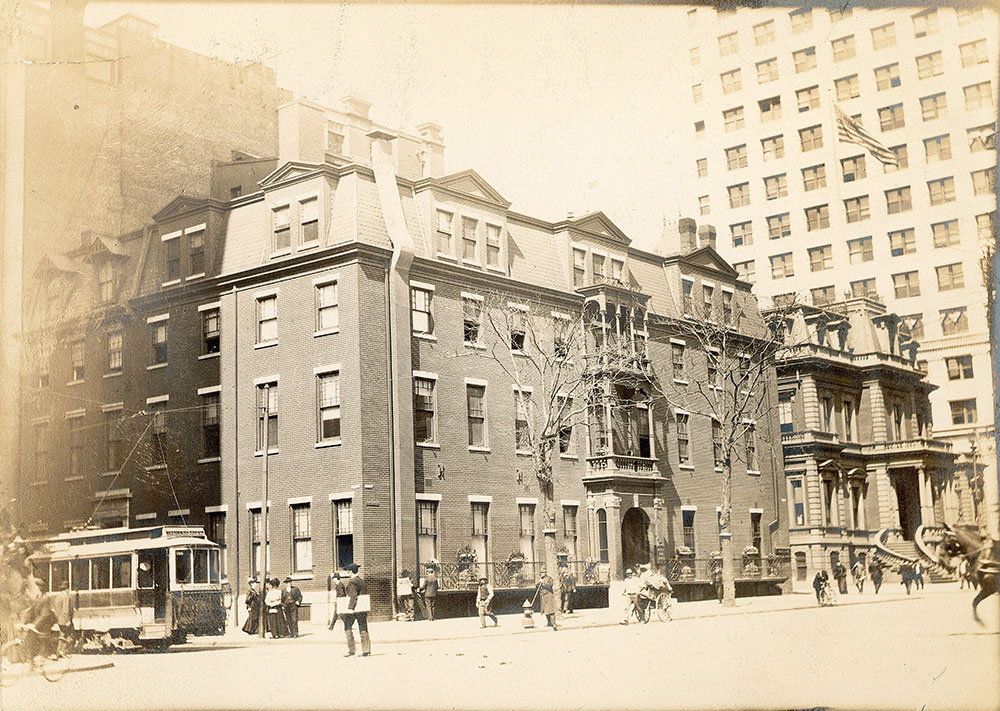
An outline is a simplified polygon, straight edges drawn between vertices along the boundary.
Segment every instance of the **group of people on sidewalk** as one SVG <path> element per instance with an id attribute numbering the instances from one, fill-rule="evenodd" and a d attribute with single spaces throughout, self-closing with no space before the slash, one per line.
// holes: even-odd
<path id="1" fill-rule="evenodd" d="M 265 580 L 264 605 L 264 629 L 265 637 L 269 632 L 272 638 L 298 638 L 299 608 L 302 604 L 303 599 L 301 591 L 294 584 L 291 577 L 287 576 L 282 585 L 276 577 Z M 262 600 L 258 591 L 259 579 L 252 577 L 248 579 L 248 590 L 245 601 L 248 617 L 242 629 L 248 634 L 258 634 Z"/>
<path id="2" fill-rule="evenodd" d="M 866 567 L 862 559 L 857 559 L 851 568 L 851 575 L 858 593 L 863 593 L 865 583 L 870 577 L 876 596 L 881 588 L 884 577 L 884 566 L 876 560 L 872 560 L 868 565 L 866 575 Z M 901 580 L 901 584 L 905 586 L 907 595 L 911 594 L 911 587 L 915 585 L 919 589 L 923 589 L 925 568 L 920 561 L 902 564 L 898 570 Z M 833 577 L 836 581 L 839 594 L 844 595 L 848 594 L 847 576 L 848 572 L 844 564 L 838 561 L 833 565 Z M 823 587 L 829 584 L 829 575 L 826 570 L 819 570 L 814 578 L 813 584 L 818 604 L 822 604 L 821 595 Z"/>

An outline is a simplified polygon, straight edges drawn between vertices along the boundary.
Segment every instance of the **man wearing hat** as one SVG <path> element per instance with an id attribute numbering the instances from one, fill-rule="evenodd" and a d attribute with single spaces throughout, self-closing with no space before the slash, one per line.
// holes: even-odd
<path id="1" fill-rule="evenodd" d="M 479 584 L 477 594 L 477 604 L 481 628 L 486 628 L 485 617 L 490 617 L 494 623 L 494 626 L 498 626 L 498 619 L 496 615 L 492 610 L 492 601 L 494 597 L 494 589 L 489 583 L 487 577 L 483 576 L 479 578 Z"/>
<path id="2" fill-rule="evenodd" d="M 620 624 L 624 625 L 628 625 L 630 616 L 632 611 L 636 606 L 638 601 L 638 596 L 641 589 L 641 583 L 638 577 L 631 568 L 626 570 L 626 577 L 624 581 L 623 594 L 625 597 L 624 616 Z"/>
<path id="3" fill-rule="evenodd" d="M 421 587 L 426 615 L 426 619 L 429 621 L 434 621 L 434 608 L 439 585 L 435 570 L 436 566 L 434 561 L 426 563 L 427 574 Z"/>
<path id="4" fill-rule="evenodd" d="M 362 649 L 362 657 L 370 656 L 370 641 L 367 623 L 367 615 L 369 608 L 368 597 L 365 593 L 365 584 L 359 573 L 360 565 L 353 563 L 345 567 L 353 574 L 345 586 L 346 596 L 348 600 L 347 609 L 343 616 L 345 632 L 348 648 L 347 657 L 355 655 L 355 642 L 353 632 L 353 625 L 357 620 Z"/>
<path id="5" fill-rule="evenodd" d="M 302 595 L 300 590 L 294 585 L 291 576 L 286 576 L 281 594 L 281 605 L 290 637 L 295 638 L 298 636 L 298 608 L 302 602 Z"/>

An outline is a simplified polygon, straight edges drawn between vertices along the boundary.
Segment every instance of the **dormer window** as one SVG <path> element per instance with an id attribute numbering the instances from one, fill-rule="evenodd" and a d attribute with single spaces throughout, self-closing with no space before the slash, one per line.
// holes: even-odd
<path id="1" fill-rule="evenodd" d="M 477 261 L 477 241 L 476 232 L 478 224 L 477 220 L 469 218 L 463 218 L 462 223 L 462 259 L 466 261 Z"/>
<path id="2" fill-rule="evenodd" d="M 178 237 L 167 241 L 165 245 L 166 247 L 166 261 L 167 281 L 171 282 L 179 280 L 181 275 L 180 266 L 180 241 Z"/>
<path id="3" fill-rule="evenodd" d="M 500 238 L 501 234 L 501 228 L 496 225 L 486 224 L 486 263 L 488 267 L 499 268 L 500 264 L 501 242 Z"/>
<path id="4" fill-rule="evenodd" d="M 301 242 L 305 244 L 318 241 L 319 237 L 319 232 L 318 217 L 319 213 L 318 204 L 318 197 L 314 196 L 301 201 L 299 205 L 299 210 L 301 225 Z"/>
<path id="5" fill-rule="evenodd" d="M 204 230 L 200 230 L 189 235 L 189 246 L 190 266 L 191 274 L 194 275 L 204 274 Z"/>
<path id="6" fill-rule="evenodd" d="M 585 286 L 586 262 L 586 252 L 581 249 L 573 248 L 573 283 L 574 287 Z"/>
<path id="7" fill-rule="evenodd" d="M 694 311 L 693 306 L 693 282 L 686 280 L 682 280 L 682 301 L 684 315 L 688 316 L 693 315 Z"/>
<path id="8" fill-rule="evenodd" d="M 617 283 L 624 283 L 624 262 L 616 259 L 611 259 L 612 277 Z"/>
<path id="9" fill-rule="evenodd" d="M 98 267 L 98 281 L 100 300 L 102 303 L 111 302 L 114 298 L 114 264 L 110 261 L 105 261 Z"/>
<path id="10" fill-rule="evenodd" d="M 604 281 L 605 257 L 602 255 L 595 253 L 592 256 L 592 275 L 593 283 L 598 284 Z"/>
<path id="11" fill-rule="evenodd" d="M 437 210 L 437 223 L 438 253 L 448 256 L 453 256 L 452 231 L 453 214 L 442 210 Z"/>
<path id="12" fill-rule="evenodd" d="M 290 248 L 290 223 L 289 206 L 285 205 L 273 209 L 273 251 L 276 252 Z"/>

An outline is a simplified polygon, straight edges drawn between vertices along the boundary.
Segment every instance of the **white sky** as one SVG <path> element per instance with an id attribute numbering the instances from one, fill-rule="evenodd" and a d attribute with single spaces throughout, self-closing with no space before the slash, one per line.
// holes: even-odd
<path id="1" fill-rule="evenodd" d="M 277 69 L 279 85 L 335 107 L 342 96 L 352 92 L 372 102 L 371 118 L 392 127 L 409 127 L 430 120 L 443 126 L 447 172 L 474 168 L 521 212 L 554 221 L 572 211 L 604 210 L 641 248 L 651 249 L 661 234 L 663 219 L 676 220 L 679 144 L 676 98 L 691 90 L 681 67 L 688 67 L 685 7 L 619 7 L 438 5 L 306 5 L 138 3 L 92 3 L 86 10 L 86 23 L 95 27 L 128 12 L 158 24 L 160 39 L 228 61 L 264 61 Z"/>

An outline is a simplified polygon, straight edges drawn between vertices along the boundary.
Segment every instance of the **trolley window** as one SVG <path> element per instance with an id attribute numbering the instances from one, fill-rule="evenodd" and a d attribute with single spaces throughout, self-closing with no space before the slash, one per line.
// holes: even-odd
<path id="1" fill-rule="evenodd" d="M 75 591 L 86 591 L 90 589 L 90 563 L 89 559 L 80 559 L 71 561 L 72 579 L 72 589 Z"/>
<path id="2" fill-rule="evenodd" d="M 193 582 L 198 583 L 208 583 L 208 549 L 195 549 L 193 552 L 194 556 L 193 571 Z"/>
<path id="3" fill-rule="evenodd" d="M 39 587 L 42 592 L 50 592 L 50 588 L 49 586 L 50 580 L 49 561 L 43 562 L 32 562 L 32 575 L 39 580 Z"/>
<path id="4" fill-rule="evenodd" d="M 106 590 L 111 587 L 110 582 L 111 560 L 109 557 L 96 558 L 91 560 L 91 588 L 95 590 Z"/>
<path id="5" fill-rule="evenodd" d="M 211 549 L 209 552 L 209 582 L 214 583 L 220 583 L 220 551 L 217 549 Z"/>
<path id="6" fill-rule="evenodd" d="M 111 588 L 128 588 L 132 587 L 132 577 L 131 573 L 132 561 L 131 555 L 127 554 L 112 557 L 111 562 L 112 575 Z"/>
<path id="7" fill-rule="evenodd" d="M 186 549 L 179 549 L 175 551 L 175 579 L 177 583 L 192 583 L 191 551 Z"/>
<path id="8" fill-rule="evenodd" d="M 51 581 L 50 590 L 55 591 L 61 590 L 69 581 L 69 561 L 53 561 L 51 564 Z"/>

